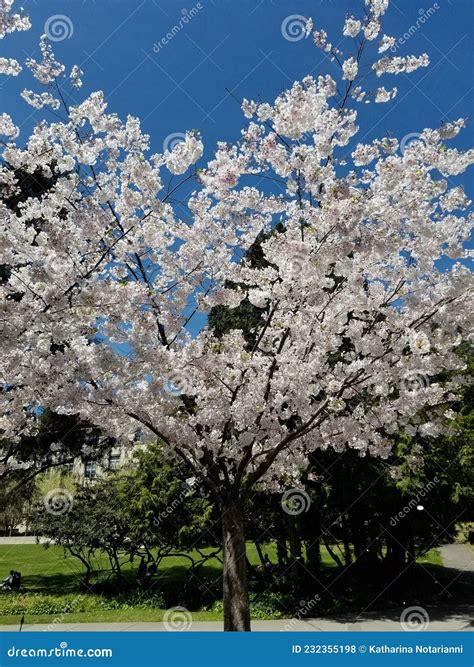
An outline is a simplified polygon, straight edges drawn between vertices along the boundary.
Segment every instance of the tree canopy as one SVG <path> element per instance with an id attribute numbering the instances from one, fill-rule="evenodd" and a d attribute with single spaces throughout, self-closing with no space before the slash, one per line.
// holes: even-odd
<path id="1" fill-rule="evenodd" d="M 465 125 L 464 118 L 421 132 L 419 141 L 403 147 L 390 135 L 365 144 L 358 123 L 358 109 L 364 102 L 389 103 L 398 91 L 378 85 L 382 75 L 408 74 L 429 64 L 428 55 L 387 56 L 394 39 L 381 31 L 388 0 L 368 0 L 362 18 L 347 17 L 342 31 L 348 42 L 343 51 L 333 46 L 324 30 L 306 26 L 315 43 L 340 64 L 339 82 L 329 75 L 308 76 L 280 94 L 272 104 L 243 100 L 242 109 L 247 120 L 239 142 L 219 142 L 213 157 L 203 169 L 195 169 L 204 147 L 196 130 L 165 154 L 149 155 L 149 141 L 136 118 L 121 119 L 109 110 L 100 90 L 71 105 L 61 92 L 66 80 L 79 92 L 82 74 L 76 65 L 67 76 L 45 35 L 41 39 L 41 61 L 29 58 L 25 64 L 44 92 L 23 91 L 22 98 L 36 109 L 60 110 L 65 119 L 40 122 L 26 141 L 18 142 L 18 129 L 8 115 L 2 115 L 1 217 L 3 237 L 0 263 L 9 268 L 1 287 L 5 341 L 1 375 L 4 437 L 16 439 L 30 433 L 39 406 L 100 426 L 110 437 L 129 437 L 139 426 L 150 441 L 158 439 L 207 485 L 221 509 L 223 522 L 225 625 L 227 629 L 250 629 L 244 553 L 243 504 L 257 482 L 273 488 L 300 478 L 311 452 L 324 447 L 387 458 L 397 430 L 429 438 L 442 432 L 461 381 L 457 376 L 465 366 L 455 351 L 469 327 L 472 275 L 463 263 L 472 220 L 462 185 L 454 182 L 474 160 L 474 152 L 448 147 Z M 238 309 L 243 318 L 253 317 L 251 337 L 239 328 L 226 331 L 206 326 L 194 337 L 187 328 L 195 313 L 222 306 Z M 23 197 L 18 175 L 24 171 L 48 180 L 48 190 Z M 184 216 L 171 197 L 175 190 L 193 181 Z M 262 233 L 261 262 L 239 261 Z M 7 32 L 28 27 L 22 15 L 11 15 L 1 29 Z M 10 74 L 20 74 L 21 64 L 4 60 L 1 67 Z M 440 258 L 453 258 L 452 268 L 441 268 Z M 170 174 L 182 177 L 174 187 L 167 185 Z M 369 64 L 370 78 L 362 75 L 362 65 Z"/>

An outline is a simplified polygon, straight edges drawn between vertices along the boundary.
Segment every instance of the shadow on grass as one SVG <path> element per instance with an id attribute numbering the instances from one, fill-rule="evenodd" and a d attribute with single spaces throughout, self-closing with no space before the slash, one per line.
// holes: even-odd
<path id="1" fill-rule="evenodd" d="M 381 571 L 368 573 L 363 577 L 354 578 L 349 572 L 338 577 L 325 577 L 321 582 L 326 587 L 320 591 L 321 601 L 313 615 L 329 615 L 333 618 L 344 620 L 348 618 L 354 619 L 354 615 L 363 613 L 366 617 L 397 619 L 396 612 L 385 615 L 387 609 L 403 609 L 413 606 L 433 608 L 433 613 L 429 616 L 434 620 L 447 620 L 457 608 L 469 606 L 474 598 L 474 573 L 432 564 L 421 565 L 416 563 L 390 578 Z"/>
<path id="2" fill-rule="evenodd" d="M 318 604 L 309 606 L 306 618 L 326 617 L 342 622 L 349 623 L 364 619 L 399 621 L 401 610 L 414 606 L 420 606 L 428 612 L 431 620 L 455 620 L 457 616 L 469 616 L 470 604 L 474 598 L 474 573 L 433 564 L 414 564 L 401 573 L 390 575 L 382 569 L 356 573 L 349 568 L 345 573 L 332 568 L 322 570 L 314 580 L 308 573 L 295 589 L 285 588 L 277 574 L 272 581 L 251 581 L 251 588 L 257 600 L 272 595 L 274 599 L 269 607 L 263 606 L 267 618 L 272 616 L 272 609 L 280 611 L 288 618 L 297 613 L 303 619 L 301 602 L 319 596 Z M 181 605 L 193 610 L 212 607 L 213 603 L 221 598 L 222 570 L 219 564 L 208 564 L 199 569 L 196 576 L 191 576 L 188 567 L 180 564 L 166 566 L 166 560 L 155 577 L 143 587 L 138 586 L 135 568 L 125 570 L 121 582 L 105 571 L 93 576 L 89 587 L 84 585 L 83 575 L 71 573 L 31 574 L 24 578 L 24 594 L 29 592 L 56 596 L 73 593 L 86 592 L 110 598 L 126 592 L 145 596 L 162 595 L 163 608 Z"/>
<path id="3" fill-rule="evenodd" d="M 272 580 L 254 582 L 254 604 L 267 611 L 273 608 L 287 617 L 308 618 L 329 618 L 346 622 L 354 622 L 360 614 L 365 618 L 400 620 L 400 610 L 418 606 L 424 609 L 434 609 L 433 614 L 429 613 L 433 620 L 447 620 L 461 608 L 464 619 L 474 598 L 474 573 L 433 564 L 415 564 L 400 572 L 390 574 L 381 567 L 357 572 L 349 567 L 344 571 L 323 571 L 314 577 L 305 569 L 299 582 L 285 588 L 276 574 Z"/>
<path id="4" fill-rule="evenodd" d="M 456 621 L 464 623 L 461 627 L 463 630 L 474 626 L 474 620 L 465 620 L 473 615 L 474 605 L 455 603 L 451 605 L 435 605 L 426 604 L 423 608 L 427 613 L 430 622 L 437 622 Z M 393 607 L 392 609 L 379 609 L 371 611 L 355 612 L 343 612 L 331 614 L 329 619 L 342 623 L 353 623 L 370 620 L 375 621 L 385 621 L 400 622 L 400 618 L 404 610 L 411 606 L 423 606 L 407 604 L 404 606 Z"/>
<path id="5" fill-rule="evenodd" d="M 94 571 L 91 577 L 89 586 L 85 585 L 85 578 L 84 571 L 71 572 L 31 573 L 23 577 L 23 588 L 30 591 L 46 593 L 57 593 L 81 591 L 85 588 L 92 588 L 109 583 L 113 588 L 117 588 L 117 578 L 108 570 Z M 173 565 L 160 568 L 153 579 L 153 583 L 182 583 L 188 580 L 190 576 L 189 567 L 182 565 Z M 196 571 L 197 577 L 209 580 L 216 580 L 222 576 L 222 568 L 217 565 L 206 565 Z M 127 589 L 137 585 L 136 568 L 123 570 L 121 585 Z"/>
<path id="6" fill-rule="evenodd" d="M 35 574 L 26 575 L 23 579 L 22 588 L 23 592 L 47 593 L 47 594 L 76 592 L 82 590 L 83 577 L 79 574 L 75 575 L 71 574 L 56 573 L 51 575 Z"/>

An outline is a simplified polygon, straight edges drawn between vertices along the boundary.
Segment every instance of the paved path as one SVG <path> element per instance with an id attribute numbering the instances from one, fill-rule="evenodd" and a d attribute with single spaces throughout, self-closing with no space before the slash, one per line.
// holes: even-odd
<path id="1" fill-rule="evenodd" d="M 463 544 L 449 544 L 438 547 L 445 567 L 468 572 L 474 572 L 474 552 L 469 545 Z"/>
<path id="2" fill-rule="evenodd" d="M 403 630 L 400 624 L 400 616 L 404 609 L 396 609 L 385 612 L 374 612 L 358 616 L 351 616 L 328 618 L 318 618 L 301 621 L 294 619 L 289 619 L 262 621 L 252 621 L 252 631 L 302 631 L 315 632 L 322 631 L 326 632 L 335 631 L 375 631 L 386 632 Z M 162 622 L 131 622 L 129 623 L 74 623 L 23 625 L 23 631 L 44 631 L 53 630 L 81 632 L 112 631 L 159 632 L 168 630 Z M 426 611 L 430 619 L 429 625 L 424 629 L 435 632 L 444 631 L 469 631 L 473 628 L 474 607 L 461 605 L 453 609 L 437 607 L 433 608 L 427 607 Z M 194 622 L 186 629 L 190 631 L 218 632 L 223 630 L 222 622 Z M 0 626 L 0 632 L 18 632 L 19 625 Z"/>
<path id="3" fill-rule="evenodd" d="M 40 544 L 48 540 L 42 537 L 38 538 L 34 536 L 7 536 L 5 537 L 0 537 L 0 545 L 12 545 L 33 544 L 37 544 L 37 539 L 39 539 Z"/>

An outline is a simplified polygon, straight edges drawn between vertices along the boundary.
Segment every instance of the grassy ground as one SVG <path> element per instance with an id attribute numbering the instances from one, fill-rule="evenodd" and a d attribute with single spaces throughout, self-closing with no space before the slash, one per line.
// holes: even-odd
<path id="1" fill-rule="evenodd" d="M 29 614 L 25 614 L 25 624 L 48 624 L 53 631 L 57 625 L 61 623 L 112 623 L 125 622 L 129 623 L 138 622 L 160 622 L 164 620 L 164 615 L 166 610 L 158 609 L 130 609 L 126 610 L 104 610 L 84 612 L 72 612 L 65 614 L 41 614 L 35 615 Z M 192 611 L 192 617 L 193 621 L 222 621 L 222 613 L 219 609 L 218 611 Z M 21 615 L 17 614 L 0 615 L 0 625 L 19 625 L 20 621 Z"/>
<path id="2" fill-rule="evenodd" d="M 119 594 L 112 590 L 110 594 L 100 595 L 85 591 L 82 582 L 84 568 L 78 559 L 65 555 L 62 548 L 53 546 L 46 549 L 40 545 L 0 545 L 0 579 L 5 578 L 12 567 L 22 573 L 24 592 L 18 594 L 0 593 L 0 625 L 19 623 L 19 618 L 25 613 L 25 623 L 97 622 L 162 621 L 166 606 L 158 594 L 147 599 L 141 598 L 140 593 Z M 165 583 L 180 585 L 186 580 L 188 560 L 175 556 L 166 559 L 161 565 L 155 581 L 156 591 Z M 222 568 L 220 561 L 213 558 L 199 575 L 210 580 L 221 577 Z M 212 609 L 193 611 L 193 620 L 220 620 L 222 615 L 221 609 Z M 420 563 L 441 566 L 442 562 L 438 550 L 433 550 L 420 559 Z M 124 562 L 123 568 L 125 579 L 135 582 L 137 563 Z M 252 565 L 259 565 L 260 561 L 253 544 L 249 542 L 247 550 L 248 559 Z M 322 568 L 330 568 L 336 565 L 325 549 L 322 549 Z M 276 562 L 275 546 L 269 543 L 264 549 L 272 561 Z M 107 569 L 107 562 L 105 557 L 96 567 Z M 258 618 L 272 617 L 272 613 L 264 614 L 260 610 Z"/>
<path id="3" fill-rule="evenodd" d="M 428 552 L 422 556 L 417 559 L 417 563 L 424 565 L 432 565 L 443 566 L 443 561 L 440 553 L 437 549 L 433 549 Z"/>
<path id="4" fill-rule="evenodd" d="M 41 545 L 0 545 L 0 579 L 4 578 L 12 568 L 22 573 L 23 586 L 29 591 L 38 592 L 50 592 L 54 591 L 69 592 L 80 591 L 85 568 L 78 559 L 64 553 L 61 547 L 53 546 L 46 548 Z M 171 556 L 164 559 L 158 571 L 157 579 L 163 581 L 183 581 L 187 574 L 189 562 L 185 557 Z M 204 577 L 212 578 L 221 576 L 222 566 L 219 559 L 215 558 L 208 561 L 201 572 Z M 125 579 L 135 580 L 138 563 L 136 559 L 133 564 L 124 559 L 122 569 Z M 255 566 L 260 566 L 260 561 L 253 542 L 247 545 L 247 556 L 250 563 Z M 324 547 L 321 549 L 322 565 L 325 569 L 336 565 Z M 277 560 L 275 544 L 263 545 L 263 552 L 268 554 L 271 561 L 275 563 Z M 107 570 L 110 566 L 105 556 L 96 561 L 94 565 L 97 570 Z M 192 556 L 199 560 L 198 552 L 191 552 Z M 210 548 L 202 552 L 211 552 Z"/>

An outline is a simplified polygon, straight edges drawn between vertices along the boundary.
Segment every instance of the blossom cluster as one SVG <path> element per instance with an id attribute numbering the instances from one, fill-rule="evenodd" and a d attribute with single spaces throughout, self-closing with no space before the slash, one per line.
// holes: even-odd
<path id="1" fill-rule="evenodd" d="M 0 117 L 0 130 L 9 140 L 3 145 L 0 172 L 0 259 L 6 278 L 0 285 L 1 321 L 6 323 L 1 371 L 3 413 L 0 427 L 13 439 L 31 430 L 36 405 L 64 413 L 79 414 L 113 436 L 131 436 L 139 426 L 149 438 L 159 438 L 215 486 L 262 480 L 271 485 L 299 475 L 310 449 L 330 447 L 387 456 L 399 428 L 435 434 L 459 381 L 440 381 L 441 370 L 462 370 L 455 350 L 467 329 L 472 276 L 461 260 L 472 223 L 467 196 L 453 179 L 474 162 L 474 152 L 445 147 L 464 127 L 464 119 L 420 134 L 420 141 L 400 151 L 397 139 L 385 136 L 369 144 L 358 142 L 357 103 L 365 97 L 362 81 L 355 88 L 361 53 L 341 62 L 341 78 L 347 93 L 341 102 L 333 76 L 305 77 L 270 104 L 244 100 L 243 109 L 247 122 L 237 143 L 219 143 L 212 159 L 199 171 L 193 166 L 203 155 L 203 143 L 195 131 L 165 154 L 150 154 L 150 141 L 135 117 L 122 119 L 109 111 L 102 92 L 94 92 L 81 102 L 61 109 L 67 120 L 41 121 L 23 144 L 10 117 Z M 233 329 L 220 336 L 208 325 L 192 338 L 187 328 L 192 318 L 220 304 L 234 310 L 244 303 L 254 306 L 261 319 L 251 332 Z M 36 108 L 60 103 L 50 90 L 64 70 L 42 39 L 42 61 L 26 63 L 46 92 L 22 94 Z M 355 38 L 363 29 L 365 42 L 376 40 L 389 0 L 368 0 L 364 19 L 346 19 L 344 34 Z M 374 64 L 376 76 L 424 67 L 425 56 L 381 59 Z M 184 204 L 175 205 L 171 192 L 193 178 L 196 186 Z M 22 195 L 26 175 L 48 185 L 39 195 Z M 259 237 L 263 262 L 255 266 L 246 255 Z M 396 93 L 379 86 L 375 101 L 389 101 Z M 440 271 L 438 260 L 446 255 L 454 259 L 451 271 Z M 420 389 L 409 379 L 421 375 L 431 379 Z M 168 184 L 171 174 L 183 177 L 172 190 Z M 78 84 L 82 73 L 75 67 L 70 78 Z M 319 32 L 314 41 L 327 46 L 327 39 Z M 392 43 L 384 34 L 379 52 Z"/>

